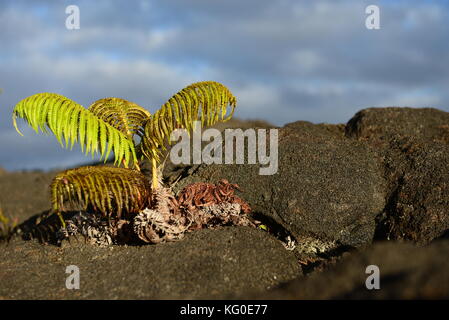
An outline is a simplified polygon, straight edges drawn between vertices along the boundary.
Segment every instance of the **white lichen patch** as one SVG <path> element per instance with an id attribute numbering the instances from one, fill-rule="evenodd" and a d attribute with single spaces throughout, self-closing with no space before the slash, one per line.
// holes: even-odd
<path id="1" fill-rule="evenodd" d="M 338 244 L 334 241 L 324 241 L 316 238 L 308 237 L 300 237 L 302 238 L 298 239 L 296 248 L 297 252 L 305 254 L 318 254 L 325 253 L 329 251 L 338 247 Z"/>
<path id="2" fill-rule="evenodd" d="M 282 240 L 282 243 L 285 249 L 291 251 L 295 250 L 296 246 L 297 248 L 296 241 L 289 236 L 287 236 L 283 242 Z"/>

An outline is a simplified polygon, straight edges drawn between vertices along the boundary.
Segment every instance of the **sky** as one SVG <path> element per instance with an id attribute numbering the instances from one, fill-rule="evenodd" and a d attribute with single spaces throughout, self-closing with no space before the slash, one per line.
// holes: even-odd
<path id="1" fill-rule="evenodd" d="M 221 82 L 231 90 L 238 100 L 235 116 L 242 119 L 262 119 L 280 126 L 300 119 L 317 123 L 345 123 L 358 111 L 365 108 L 394 106 L 431 107 L 449 111 L 449 1 L 413 0 L 404 1 L 346 0 L 175 0 L 143 1 L 121 0 L 71 1 L 1 0 L 0 5 L 0 152 L 0 166 L 8 170 L 22 170 L 64 168 L 92 161 L 91 156 L 84 156 L 78 148 L 67 150 L 61 148 L 54 137 L 35 133 L 23 122 L 18 123 L 25 136 L 20 136 L 12 126 L 11 115 L 13 108 L 21 100 L 38 92 L 52 92 L 64 95 L 86 107 L 100 98 L 119 97 L 132 101 L 153 112 L 175 93 L 193 82 L 209 80 Z M 380 29 L 367 29 L 365 8 L 376 4 L 380 10 Z M 66 29 L 66 8 L 74 4 L 80 9 L 80 29 Z"/>

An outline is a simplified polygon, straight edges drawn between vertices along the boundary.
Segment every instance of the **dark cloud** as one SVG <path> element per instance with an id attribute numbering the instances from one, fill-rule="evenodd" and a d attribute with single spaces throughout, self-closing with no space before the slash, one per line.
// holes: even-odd
<path id="1" fill-rule="evenodd" d="M 27 132 L 26 138 L 20 137 L 12 128 L 10 115 L 15 103 L 36 92 L 58 92 L 86 106 L 97 99 L 112 96 L 123 97 L 154 111 L 174 93 L 191 82 L 208 79 L 224 82 L 240 100 L 236 116 L 243 118 L 262 118 L 280 125 L 297 119 L 329 123 L 346 122 L 358 109 L 374 106 L 405 105 L 417 107 L 431 106 L 449 111 L 449 66 L 446 62 L 449 51 L 449 8 L 443 1 L 355 1 L 239 0 L 215 1 L 201 0 L 129 1 L 125 0 L 41 1 L 12 0 L 0 2 L 0 87 L 5 90 L 0 96 L 0 147 L 0 165 L 9 169 L 62 167 L 91 160 L 74 151 L 61 150 L 54 139 Z M 381 30 L 374 31 L 365 29 L 365 6 L 377 3 L 381 9 Z M 81 12 L 81 29 L 74 31 L 65 30 L 65 6 L 77 4 Z"/>

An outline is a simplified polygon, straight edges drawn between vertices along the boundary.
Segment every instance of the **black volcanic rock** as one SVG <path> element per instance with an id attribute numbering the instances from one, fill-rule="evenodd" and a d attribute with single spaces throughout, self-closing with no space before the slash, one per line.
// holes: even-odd
<path id="1" fill-rule="evenodd" d="M 449 145 L 428 140 L 417 139 L 413 137 L 405 137 L 395 136 L 388 141 L 388 148 L 382 149 L 385 169 L 385 175 L 389 183 L 389 192 L 384 214 L 380 217 L 376 237 L 383 239 L 410 240 L 418 244 L 425 244 L 443 235 L 449 228 Z"/>
<path id="2" fill-rule="evenodd" d="M 86 244 L 81 239 L 77 242 L 73 241 L 62 248 L 51 246 L 43 246 L 35 242 L 15 240 L 7 246 L 0 243 L 0 279 L 9 279 L 0 285 L 0 299 L 177 299 L 216 298 L 226 294 L 247 292 L 249 290 L 265 290 L 298 277 L 302 273 L 293 253 L 285 250 L 280 242 L 263 231 L 245 227 L 229 227 L 216 230 L 201 230 L 187 235 L 182 241 L 141 247 L 135 246 L 116 246 L 103 248 Z M 65 283 L 67 276 L 65 268 L 70 265 L 77 265 L 80 271 L 80 290 L 66 290 Z"/>
<path id="3" fill-rule="evenodd" d="M 366 142 L 374 148 L 382 160 L 385 178 L 388 182 L 388 190 L 387 203 L 384 213 L 379 218 L 379 223 L 375 238 L 382 239 L 410 240 L 420 244 L 425 244 L 443 235 L 449 228 L 449 113 L 435 109 L 389 108 L 366 109 L 359 112 L 349 121 L 346 127 L 347 136 Z"/>
<path id="4" fill-rule="evenodd" d="M 244 191 L 241 195 L 251 206 L 256 214 L 268 217 L 286 229 L 296 238 L 318 239 L 323 242 L 323 247 L 341 245 L 360 246 L 371 242 L 375 231 L 375 218 L 384 209 L 385 187 L 381 167 L 375 153 L 364 143 L 344 138 L 342 126 L 328 125 L 316 125 L 306 122 L 296 122 L 279 129 L 279 171 L 274 175 L 259 175 L 259 165 L 221 165 L 207 166 L 203 165 L 188 172 L 189 176 L 179 182 L 176 188 L 180 189 L 189 183 L 201 181 L 216 182 L 223 178 L 238 184 Z"/>
<path id="5" fill-rule="evenodd" d="M 365 299 L 449 299 L 449 275 L 447 271 L 449 267 L 449 240 L 435 242 L 431 246 L 419 248 L 412 245 L 392 242 L 377 243 L 370 248 L 356 254 L 348 254 L 336 265 L 322 273 L 316 273 L 308 277 L 299 279 L 265 293 L 255 293 L 251 295 L 245 295 L 245 299 Z M 372 272 L 366 273 L 366 269 L 370 264 L 379 267 L 380 290 L 368 290 L 365 283 L 367 278 Z"/>
<path id="6" fill-rule="evenodd" d="M 407 108 L 390 107 L 386 108 L 372 108 L 364 109 L 356 113 L 348 122 L 345 129 L 347 137 L 349 137 L 367 140 L 372 143 L 377 140 L 388 139 L 390 135 L 412 136 L 419 139 L 432 140 L 449 143 L 449 113 L 433 108 Z"/>

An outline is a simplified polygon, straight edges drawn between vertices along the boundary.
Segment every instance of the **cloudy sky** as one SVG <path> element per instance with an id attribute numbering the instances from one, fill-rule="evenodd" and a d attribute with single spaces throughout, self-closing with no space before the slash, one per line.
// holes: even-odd
<path id="1" fill-rule="evenodd" d="M 16 103 L 27 96 L 40 92 L 53 92 L 65 95 L 86 107 L 99 98 L 118 97 L 129 99 L 153 112 L 173 94 L 192 82 L 207 80 L 219 81 L 228 86 L 238 99 L 237 117 L 263 119 L 279 125 L 298 120 L 333 123 L 347 122 L 356 111 L 364 108 L 392 106 L 435 107 L 449 112 L 449 5 L 447 1 L 313 0 L 161 0 L 157 1 L 103 0 L 38 1 L 2 0 L 0 4 L 0 87 L 4 90 L 0 95 L 0 166 L 8 170 L 61 168 L 92 160 L 80 153 L 79 148 L 72 151 L 61 149 L 55 138 L 36 134 L 21 122 L 25 137 L 19 136 L 12 127 L 11 113 Z M 365 7 L 373 4 L 380 7 L 380 30 L 368 30 L 365 26 Z M 67 5 L 77 5 L 80 10 L 80 30 L 68 30 L 65 26 Z"/>

